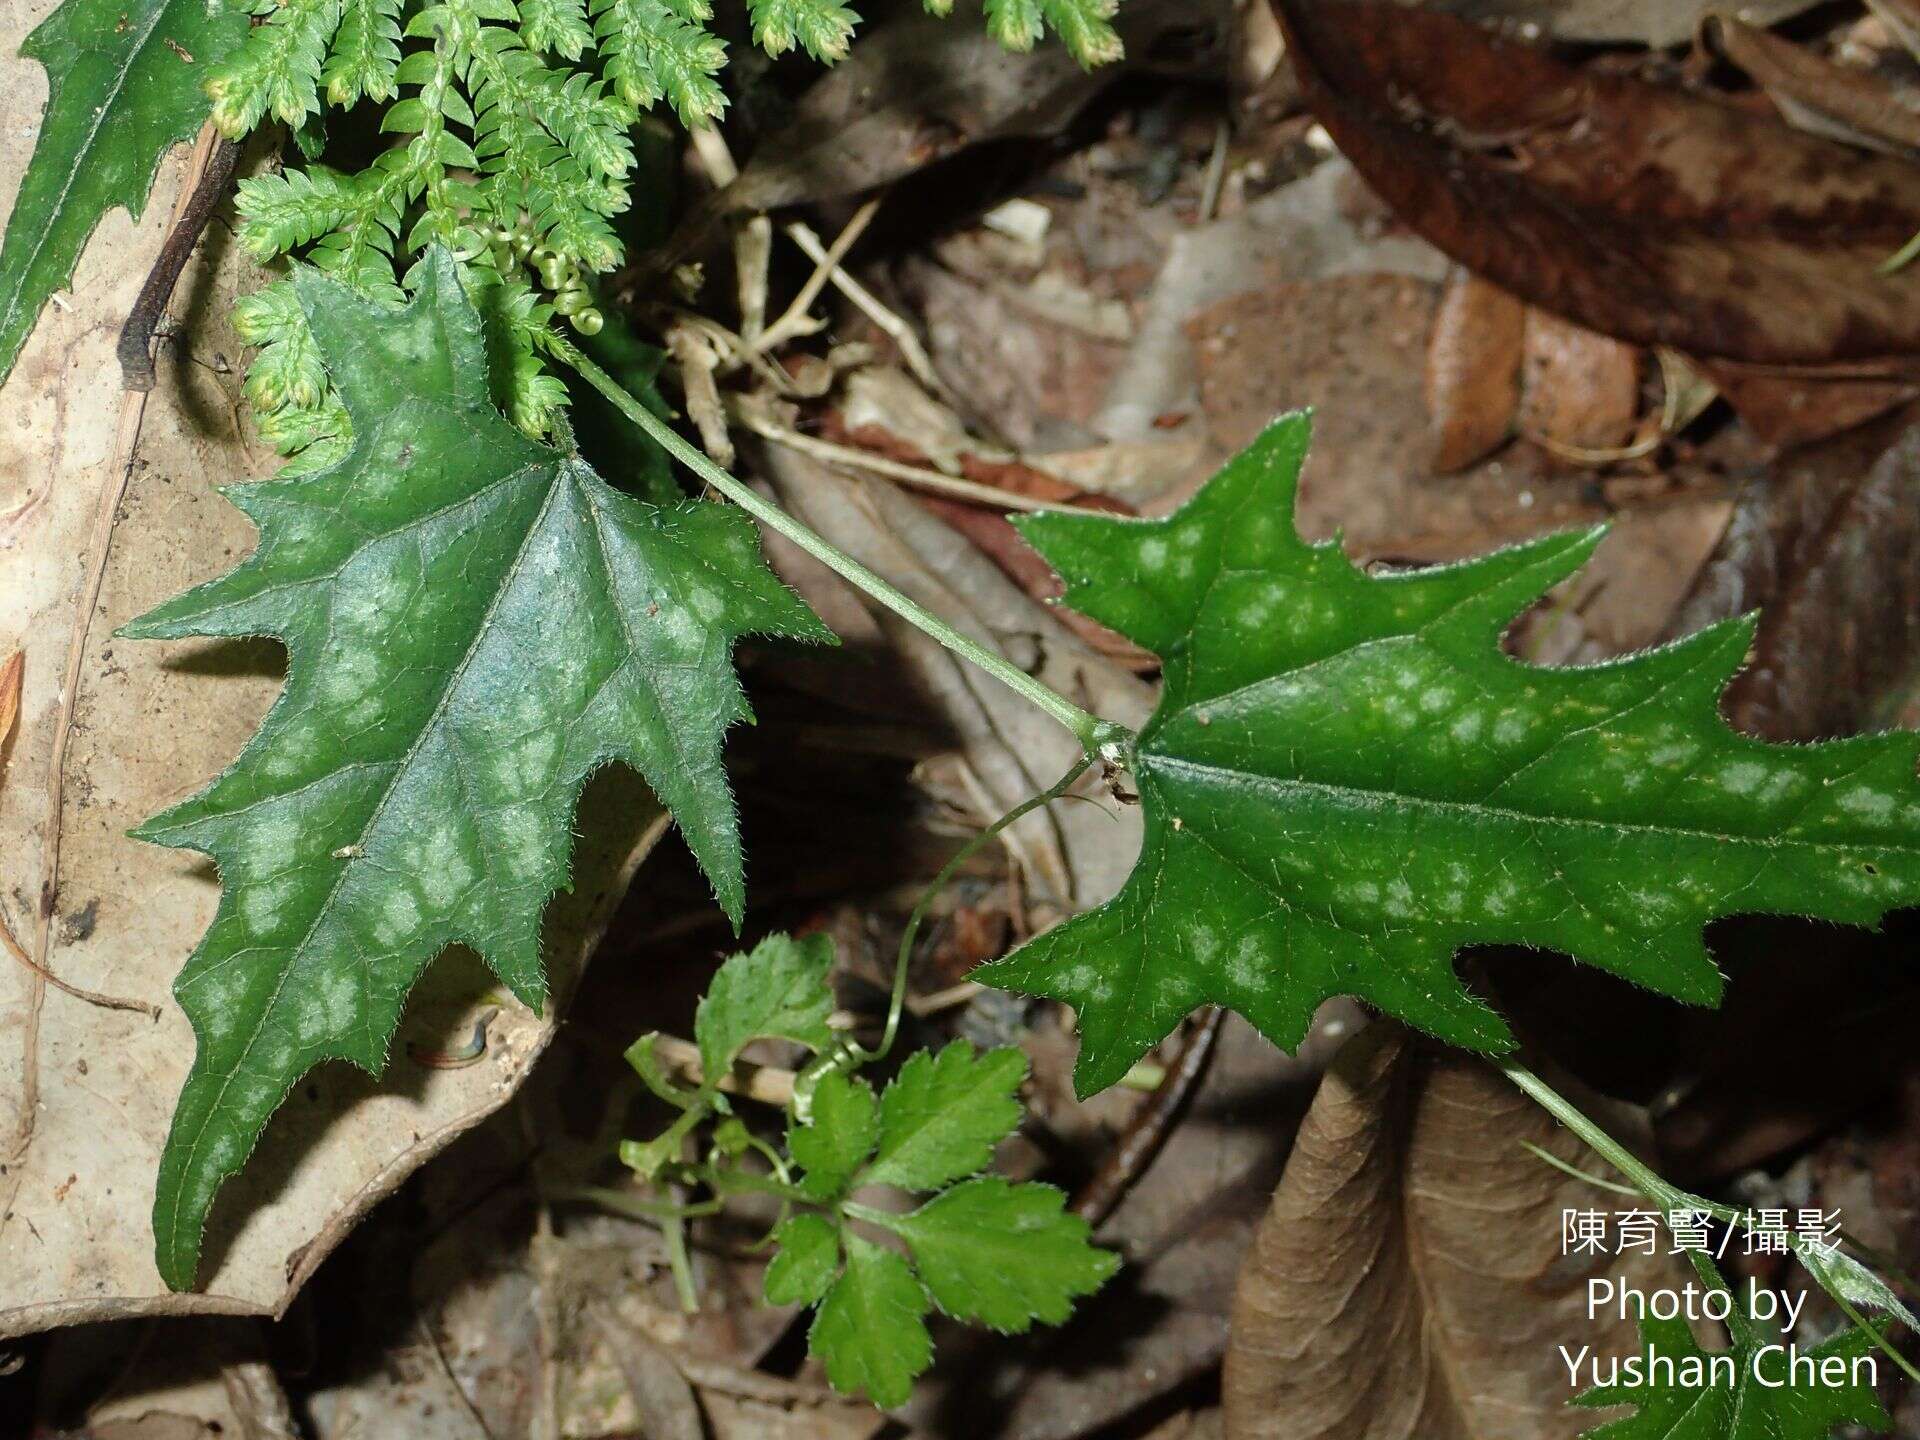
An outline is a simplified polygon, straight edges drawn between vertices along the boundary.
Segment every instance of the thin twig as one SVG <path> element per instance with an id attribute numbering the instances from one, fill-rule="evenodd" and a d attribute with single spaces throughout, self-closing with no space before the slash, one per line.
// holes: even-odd
<path id="1" fill-rule="evenodd" d="M 728 431 L 726 413 L 714 378 L 720 361 L 719 351 L 711 336 L 697 325 L 681 322 L 672 326 L 665 335 L 666 347 L 674 359 L 681 376 L 688 416 L 693 420 L 706 453 L 722 468 L 731 468 L 734 462 L 734 449 Z"/>
<path id="2" fill-rule="evenodd" d="M 125 390 L 151 391 L 157 379 L 152 349 L 153 335 L 200 235 L 221 200 L 235 170 L 240 146 L 221 136 L 214 141 L 205 166 L 177 218 L 123 326 L 117 346 Z"/>
<path id="3" fill-rule="evenodd" d="M 724 1092 L 740 1094 L 764 1104 L 783 1108 L 792 1102 L 796 1075 L 792 1070 L 742 1062 L 730 1073 L 719 1078 L 717 1088 Z M 698 1046 L 678 1037 L 660 1034 L 654 1041 L 654 1051 L 657 1058 L 680 1078 L 698 1085 L 705 1077 Z"/>
<path id="4" fill-rule="evenodd" d="M 103 1008 L 141 1013 L 156 1021 L 161 1017 L 161 1007 L 156 1004 L 94 991 L 70 983 L 36 962 L 21 945 L 4 919 L 0 917 L 0 943 L 14 959 L 60 991 L 80 1000 Z"/>
<path id="5" fill-rule="evenodd" d="M 783 233 L 825 272 L 826 278 L 892 340 L 909 369 L 931 393 L 951 403 L 954 397 L 936 372 L 912 327 L 845 271 L 811 228 L 798 220 L 783 225 Z M 718 191 L 738 177 L 738 168 L 723 137 L 715 130 L 707 128 L 693 132 L 694 150 Z M 747 336 L 750 344 L 757 337 Z"/>
<path id="6" fill-rule="evenodd" d="M 1073 513 L 1077 507 L 1040 500 L 997 487 L 955 477 L 923 467 L 914 466 L 866 451 L 813 437 L 777 423 L 750 407 L 735 405 L 732 417 L 747 429 L 771 441 L 835 465 L 858 469 L 932 492 L 1004 510 Z"/>
<path id="7" fill-rule="evenodd" d="M 1196 1020 L 1179 1053 L 1151 1095 L 1143 1103 L 1092 1179 L 1075 1196 L 1070 1209 L 1096 1228 L 1110 1216 L 1163 1147 L 1179 1115 L 1206 1072 L 1225 1014 L 1223 1007 L 1209 1006 Z"/>
<path id="8" fill-rule="evenodd" d="M 830 281 L 894 343 L 911 372 L 933 394 L 951 403 L 954 397 L 935 369 L 910 324 L 886 306 L 863 285 L 837 264 L 829 270 Z M 785 233 L 810 258 L 821 265 L 826 263 L 828 251 L 814 231 L 803 222 L 795 221 L 785 226 Z"/>
<path id="9" fill-rule="evenodd" d="M 810 316 L 811 307 L 853 245 L 869 225 L 879 209 L 880 201 L 875 198 L 862 205 L 844 227 L 782 315 L 756 337 L 743 331 L 743 336 L 756 352 L 770 351 L 789 340 L 816 332 L 822 325 Z"/>
<path id="10" fill-rule="evenodd" d="M 1217 213 L 1224 183 L 1231 140 L 1231 127 L 1224 116 L 1217 121 L 1214 142 L 1204 174 L 1198 216 L 1201 221 L 1212 220 Z"/>

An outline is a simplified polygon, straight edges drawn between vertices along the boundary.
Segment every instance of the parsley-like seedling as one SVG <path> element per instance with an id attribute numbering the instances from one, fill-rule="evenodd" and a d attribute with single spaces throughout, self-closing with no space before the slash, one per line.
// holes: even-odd
<path id="1" fill-rule="evenodd" d="M 830 945 L 822 936 L 796 940 L 779 934 L 723 963 L 695 1017 L 704 1080 L 695 1092 L 680 1091 L 659 1071 L 648 1036 L 628 1056 L 653 1091 L 682 1112 L 663 1136 L 623 1146 L 623 1158 L 646 1180 L 710 1188 L 719 1197 L 745 1189 L 775 1195 L 796 1211 L 776 1224 L 764 1292 L 769 1303 L 818 1306 L 807 1340 L 835 1387 L 887 1407 L 903 1404 L 933 1354 L 925 1317 L 931 1309 L 1008 1334 L 1067 1319 L 1074 1300 L 1098 1289 L 1118 1266 L 1118 1256 L 1090 1245 L 1087 1222 L 1065 1210 L 1065 1196 L 1051 1185 L 1013 1182 L 986 1173 L 996 1147 L 1019 1126 L 1027 1059 L 1015 1048 L 978 1052 L 965 1040 L 915 1054 L 878 1094 L 855 1070 L 865 1056 L 828 1030 Z M 720 1085 L 743 1046 L 758 1037 L 797 1042 L 821 1058 L 803 1078 L 790 1111 L 783 1153 L 741 1138 L 737 1120 L 724 1121 L 706 1140 L 703 1159 L 686 1158 L 703 1122 L 731 1111 Z M 882 1202 L 889 1193 L 931 1196 L 912 1209 Z M 771 1174 L 743 1171 L 749 1153 L 770 1161 Z"/>

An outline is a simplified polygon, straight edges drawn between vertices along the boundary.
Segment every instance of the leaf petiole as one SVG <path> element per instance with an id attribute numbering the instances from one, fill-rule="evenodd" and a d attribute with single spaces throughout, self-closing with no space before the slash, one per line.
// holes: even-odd
<path id="1" fill-rule="evenodd" d="M 853 1047 L 859 1064 L 874 1063 L 885 1058 L 894 1043 L 903 1013 L 910 962 L 915 941 L 930 906 L 959 868 L 1020 818 L 1064 795 L 1093 762 L 1091 754 L 1081 757 L 1064 775 L 1046 790 L 1029 797 L 990 824 L 951 857 L 927 887 L 909 917 L 899 945 L 887 1019 L 878 1046 L 871 1051 Z"/>
<path id="2" fill-rule="evenodd" d="M 1666 1214 L 1682 1211 L 1705 1213 L 1727 1225 L 1754 1231 L 1776 1228 L 1761 1225 L 1751 1212 L 1737 1210 L 1676 1187 L 1660 1177 L 1583 1112 L 1524 1065 L 1509 1057 L 1490 1057 L 1508 1079 L 1627 1178 L 1634 1190 Z M 1789 1234 L 1787 1242 L 1817 1284 L 1864 1334 L 1908 1376 L 1920 1383 L 1920 1371 L 1887 1340 L 1878 1327 L 1867 1322 L 1845 1292 L 1850 1289 L 1872 1295 L 1871 1302 L 1912 1326 L 1912 1315 L 1879 1278 L 1842 1254 L 1824 1257 Z M 1591 1178 L 1543 1153 L 1542 1158 L 1584 1179 Z"/>
<path id="3" fill-rule="evenodd" d="M 683 438 L 563 336 L 550 332 L 543 341 L 552 355 L 573 369 L 608 401 L 697 476 L 760 521 L 949 650 L 977 665 L 1073 732 L 1088 758 L 1120 763 L 1131 731 L 1091 714 L 938 617 L 858 561 L 845 554 L 720 467 Z"/>

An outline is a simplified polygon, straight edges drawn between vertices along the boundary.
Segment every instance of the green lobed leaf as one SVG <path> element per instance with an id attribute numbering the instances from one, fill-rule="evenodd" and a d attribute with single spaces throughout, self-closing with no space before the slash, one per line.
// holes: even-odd
<path id="1" fill-rule="evenodd" d="M 727 1073 L 743 1046 L 758 1037 L 793 1040 L 817 1052 L 833 1044 L 833 1032 L 828 1024 L 834 1000 L 826 979 L 833 960 L 832 941 L 821 933 L 797 939 L 784 934 L 770 935 L 749 952 L 737 953 L 720 966 L 696 1011 L 694 1030 L 705 1074 L 711 1081 Z"/>
<path id="2" fill-rule="evenodd" d="M 882 1409 L 901 1405 L 911 1396 L 912 1380 L 930 1365 L 933 1345 L 924 1318 L 930 1306 L 926 1293 L 901 1255 L 845 1232 L 846 1266 L 826 1295 L 809 1330 L 809 1351 L 824 1362 L 830 1383 L 843 1393 L 865 1394 Z"/>
<path id="3" fill-rule="evenodd" d="M 979 1055 L 968 1042 L 958 1039 L 937 1052 L 917 1051 L 885 1090 L 880 1103 L 880 1135 L 872 1164 L 860 1175 L 860 1183 L 891 1185 L 913 1190 L 932 1190 L 983 1170 L 991 1161 L 994 1147 L 1018 1126 L 1023 1111 L 1016 1095 L 1026 1073 L 1026 1058 L 1017 1048 L 998 1048 Z"/>
<path id="4" fill-rule="evenodd" d="M 319 354 L 352 424 L 351 451 L 329 469 L 228 492 L 261 529 L 257 552 L 237 569 L 162 606 L 126 628 L 135 637 L 272 636 L 288 648 L 286 689 L 240 757 L 205 790 L 140 827 L 138 837 L 212 855 L 224 881 L 217 916 L 174 987 L 196 1030 L 197 1050 L 162 1157 L 154 1212 L 158 1267 L 171 1287 L 192 1284 L 206 1211 L 297 1077 L 319 1061 L 342 1057 L 378 1074 L 407 989 L 448 944 L 469 944 L 526 1004 L 543 1003 L 540 920 L 547 898 L 568 879 L 573 807 L 588 774 L 613 759 L 635 766 L 674 814 L 728 914 L 739 921 L 743 887 L 736 819 L 720 756 L 723 730 L 748 714 L 729 656 L 736 637 L 752 632 L 825 640 L 827 632 L 760 562 L 755 530 L 743 514 L 709 502 L 649 505 L 615 491 L 581 462 L 515 430 L 491 403 L 481 320 L 444 251 L 419 267 L 417 297 L 402 310 L 359 297 L 310 270 L 294 279 Z"/>
<path id="5" fill-rule="evenodd" d="M 1020 530 L 1066 580 L 1066 601 L 1164 659 L 1164 693 L 1130 760 L 1147 823 L 1138 865 L 1117 897 L 976 972 L 977 980 L 1072 1003 L 1083 1035 L 1076 1084 L 1083 1095 L 1112 1083 L 1200 1003 L 1229 1005 L 1285 1049 L 1298 1045 L 1320 1000 L 1349 993 L 1450 1042 L 1487 1051 L 1510 1047 L 1508 1027 L 1460 984 L 1451 960 L 1460 946 L 1484 941 L 1558 950 L 1679 1000 L 1716 1003 L 1723 981 L 1700 941 L 1705 922 L 1732 913 L 1786 913 L 1864 925 L 1920 898 L 1920 737 L 1904 732 L 1811 745 L 1777 746 L 1734 733 L 1719 716 L 1718 698 L 1751 643 L 1752 618 L 1719 624 L 1675 644 L 1604 665 L 1546 670 L 1505 656 L 1498 641 L 1514 618 L 1587 560 L 1601 532 L 1551 536 L 1461 564 L 1381 577 L 1361 573 L 1333 543 L 1307 544 L 1294 529 L 1295 491 L 1310 424 L 1299 414 L 1281 419 L 1173 516 L 1150 522 L 1058 513 L 1024 518 Z"/>
<path id="6" fill-rule="evenodd" d="M 872 1217 L 907 1240 L 921 1281 L 943 1313 L 1008 1333 L 1026 1332 L 1035 1320 L 1057 1325 L 1068 1318 L 1075 1298 L 1095 1292 L 1119 1268 L 1119 1255 L 1091 1246 L 1087 1221 L 1064 1210 L 1065 1196 L 1055 1187 L 1034 1183 L 1015 1184 L 993 1175 L 955 1185 L 906 1216 Z"/>
<path id="7" fill-rule="evenodd" d="M 243 8 L 216 0 L 65 0 L 23 43 L 20 54 L 40 62 L 48 71 L 49 96 L 38 138 L 0 242 L 0 380 L 5 380 L 49 296 L 69 282 L 81 251 L 102 215 L 118 205 L 139 219 L 161 157 L 170 146 L 195 134 L 208 114 L 209 102 L 201 87 L 205 69 L 228 54 L 248 30 Z"/>
<path id="8" fill-rule="evenodd" d="M 1836 1427 L 1847 1423 L 1883 1433 L 1892 1424 L 1870 1385 L 1851 1383 L 1852 1360 L 1872 1353 L 1872 1340 L 1856 1327 L 1802 1354 L 1816 1366 L 1831 1357 L 1847 1364 L 1848 1383 L 1834 1385 L 1794 1375 L 1778 1348 L 1767 1354 L 1745 1326 L 1737 1326 L 1731 1352 L 1706 1352 L 1698 1346 L 1685 1320 L 1644 1320 L 1640 1323 L 1644 1357 L 1660 1356 L 1677 1362 L 1697 1361 L 1707 1382 L 1696 1387 L 1664 1381 L 1637 1386 L 1619 1383 L 1591 1388 L 1570 1402 L 1587 1409 L 1634 1405 L 1637 1413 L 1585 1432 L 1585 1440 L 1828 1440 Z M 1715 1356 L 1724 1359 L 1717 1376 L 1708 1365 Z M 1724 1360 L 1731 1358 L 1733 1375 L 1727 1380 Z"/>
<path id="9" fill-rule="evenodd" d="M 772 1238 L 777 1250 L 764 1275 L 764 1295 L 771 1305 L 809 1305 L 821 1302 L 834 1282 L 840 1267 L 840 1226 L 820 1214 L 806 1213 L 788 1218 L 775 1228 Z"/>
<path id="10" fill-rule="evenodd" d="M 879 1131 L 878 1107 L 871 1087 L 863 1080 L 833 1070 L 822 1076 L 814 1089 L 806 1123 L 791 1125 L 787 1137 L 789 1154 L 803 1170 L 798 1186 L 808 1197 L 824 1202 L 841 1195 L 872 1150 Z"/>

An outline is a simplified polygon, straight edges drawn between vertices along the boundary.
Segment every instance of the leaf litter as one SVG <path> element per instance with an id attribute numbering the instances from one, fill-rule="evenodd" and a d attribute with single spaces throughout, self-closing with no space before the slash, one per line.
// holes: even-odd
<path id="1" fill-rule="evenodd" d="M 1525 616 L 1507 643 L 1530 659 L 1598 658 L 1763 602 L 1757 666 L 1728 697 L 1741 726 L 1781 738 L 1848 733 L 1898 710 L 1909 665 L 1898 424 L 1848 434 L 1824 462 L 1772 453 L 1792 427 L 1744 418 L 1836 411 L 1817 387 L 1823 352 L 1758 400 L 1709 348 L 1683 345 L 1731 402 L 1671 428 L 1649 335 L 1543 290 L 1409 228 L 1419 215 L 1314 148 L 1284 86 L 1228 148 L 1216 214 L 1202 214 L 1213 117 L 1162 101 L 1145 69 L 1131 81 L 1148 96 L 1088 101 L 1059 75 L 1062 120 L 985 122 L 878 166 L 829 137 L 787 174 L 816 176 L 796 201 L 909 185 L 937 155 L 995 135 L 1049 131 L 1057 150 L 1011 148 L 1017 184 L 1049 217 L 1040 253 L 884 222 L 848 264 L 924 334 L 949 393 L 928 417 L 869 405 L 869 424 L 836 430 L 861 369 L 836 367 L 826 394 L 782 397 L 798 430 L 1069 507 L 1165 514 L 1278 409 L 1317 401 L 1323 438 L 1302 488 L 1303 525 L 1379 567 L 1412 567 L 1609 516 L 1617 523 L 1594 568 Z M 564 1198 L 596 1175 L 595 1138 L 638 1101 L 617 1089 L 607 1050 L 642 1028 L 694 1033 L 692 998 L 717 944 L 698 873 L 677 856 L 626 906 L 585 997 L 519 1105 L 484 1125 L 363 1228 L 311 1293 L 322 1316 L 396 1315 L 295 1388 L 319 1437 L 398 1425 L 420 1434 L 674 1434 L 859 1437 L 875 1433 L 875 1415 L 838 1404 L 795 1350 L 784 1317 L 755 1307 L 764 1259 L 747 1248 L 767 1226 L 696 1225 L 702 1312 L 680 1313 L 654 1228 Z M 773 562 L 850 643 L 838 656 L 748 651 L 747 680 L 766 723 L 737 749 L 735 769 L 765 905 L 748 927 L 820 926 L 840 937 L 839 1004 L 870 1017 L 902 886 L 931 873 L 953 838 L 1044 781 L 1044 736 L 774 547 Z M 1229 1020 L 1212 1069 L 1104 1233 L 1131 1255 L 1135 1289 L 1046 1343 L 958 1348 L 933 1371 L 911 1419 L 928 1433 L 1086 1435 L 1162 1413 L 1173 1427 L 1258 1435 L 1232 1397 L 1253 1367 L 1228 1363 L 1228 1415 L 1207 1409 L 1227 1342 L 1227 1298 L 1291 1151 L 1294 1122 L 1352 1013 L 1330 1009 L 1297 1063 Z M 993 505 L 912 497 L 885 479 L 754 439 L 744 460 L 815 520 L 1017 656 L 1146 713 L 1138 661 L 1064 627 Z M 1063 806 L 963 872 L 943 916 L 988 915 L 989 954 L 1112 892 L 1133 856 L 1138 812 Z M 923 1040 L 1024 1038 L 1036 1065 L 1031 1122 L 1001 1155 L 1013 1179 L 1090 1174 L 1135 1113 L 1137 1091 L 1072 1105 L 1061 1016 L 986 992 L 915 1021 Z M 1451 1082 L 1467 1098 L 1448 1110 L 1416 1097 L 1369 1148 L 1345 1132 L 1324 1140 L 1330 1161 L 1407 1175 L 1427 1160 L 1417 1115 L 1484 1137 L 1513 1102 L 1464 1072 L 1450 1080 L 1396 1059 L 1391 1085 L 1428 1098 Z M 1693 32 L 1691 7 L 1501 2 L 1476 7 L 1569 39 L 1674 45 Z M 873 108 L 889 145 L 921 125 L 878 50 L 849 114 Z M 1500 334 L 1444 320 L 1452 287 L 1503 285 L 1524 304 L 1489 299 Z M 1630 120 L 1643 95 L 1577 50 L 1566 66 Z M 1483 1297 L 1488 1316 L 1544 1332 L 1557 1314 L 1537 1293 Z M 1545 1195 L 1573 1181 L 1504 1155 L 1502 1186 Z M 1487 381 L 1456 402 L 1432 382 L 1435 355 L 1464 342 L 1456 377 Z M 1329 1396 L 1411 1353 L 1389 1346 L 1327 1376 Z M 1438 1234 L 1475 1213 L 1443 1186 L 1420 1201 Z M 1457 475 L 1431 461 L 1448 420 L 1473 434 Z M 823 792 L 862 818 L 820 844 L 817 805 Z M 1779 944 L 1790 928 L 1746 925 L 1728 963 Z M 631 957 L 672 980 L 638 995 L 617 971 Z M 840 311 L 835 333 L 888 349 L 869 318 Z M 933 996 L 958 978 L 922 960 L 914 992 Z M 1824 310 L 1802 317 L 1812 353 L 1833 337 Z M 564 1135 L 551 1154 L 529 1155 L 528 1133 Z M 803 724 L 800 747 L 771 746 L 771 731 Z M 1323 1346 L 1338 1320 L 1300 1332 Z M 1798 6 L 1746 13 L 1761 25 Z M 1716 1060 L 1737 1086 L 1740 1055 Z"/>

